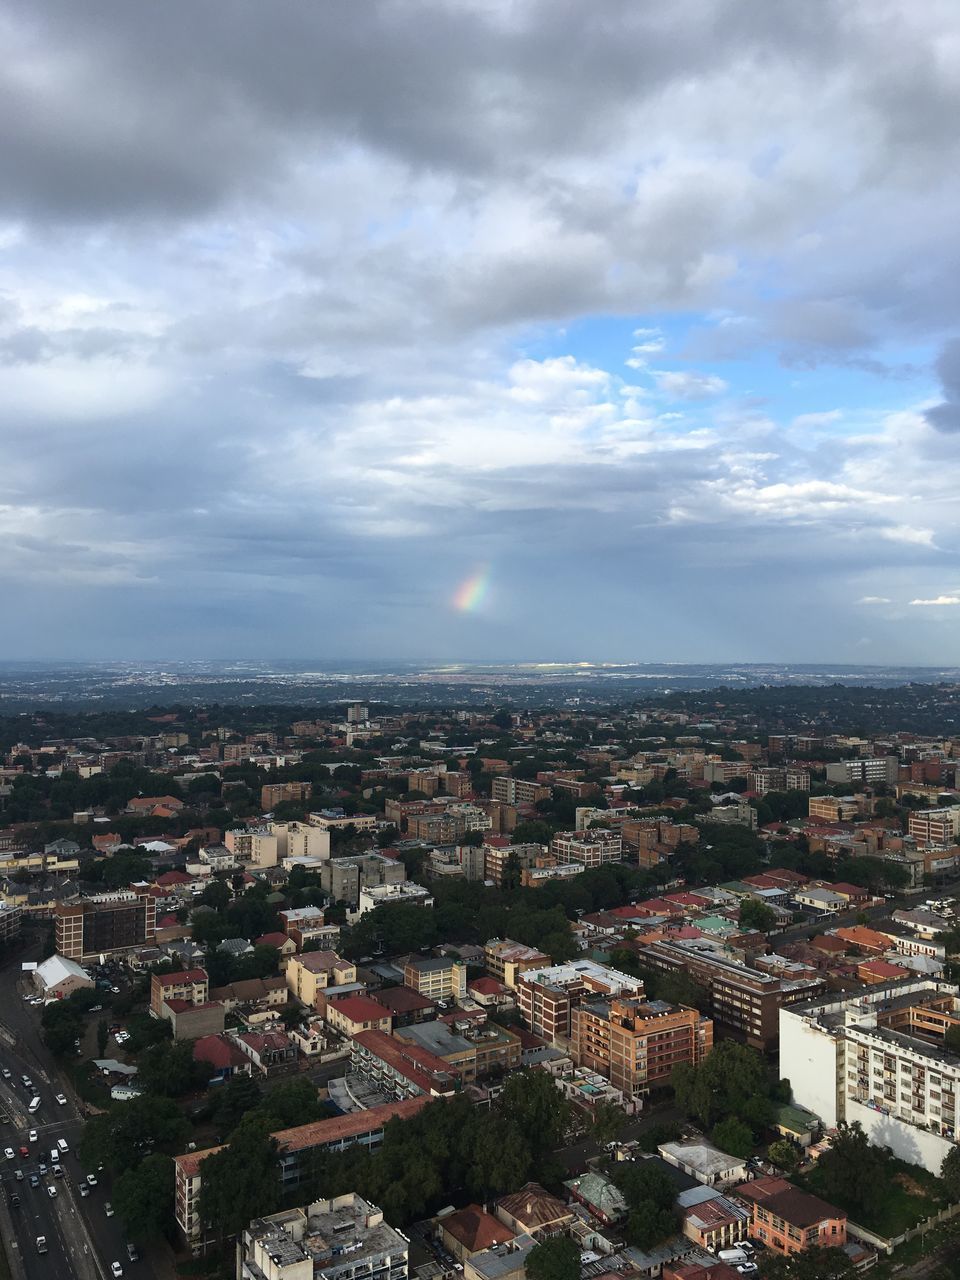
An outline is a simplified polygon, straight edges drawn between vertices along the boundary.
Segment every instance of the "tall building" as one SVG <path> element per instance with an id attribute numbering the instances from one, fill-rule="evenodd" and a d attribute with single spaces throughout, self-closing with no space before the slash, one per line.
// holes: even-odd
<path id="1" fill-rule="evenodd" d="M 56 953 L 78 961 L 98 954 L 130 949 L 154 941 L 156 934 L 156 901 L 150 894 L 127 891 L 118 891 L 85 898 L 74 898 L 54 904 Z"/>
<path id="2" fill-rule="evenodd" d="M 910 814 L 908 821 L 908 834 L 914 838 L 918 845 L 925 847 L 946 847 L 954 845 L 960 833 L 960 806 L 950 806 L 945 808 L 921 810 Z"/>
<path id="3" fill-rule="evenodd" d="M 684 1063 L 698 1065 L 713 1044 L 713 1022 L 696 1010 L 659 1001 L 615 998 L 610 1000 L 585 1000 L 572 1010 L 572 1038 L 574 1058 L 577 1063 L 604 1076 L 629 1099 L 641 1097 L 653 1087 L 668 1081 L 674 1067 Z"/>
<path id="4" fill-rule="evenodd" d="M 491 799 L 512 805 L 525 804 L 536 804 L 539 800 L 549 799 L 551 795 L 550 788 L 534 781 L 505 776 L 497 776 L 491 780 Z"/>
<path id="5" fill-rule="evenodd" d="M 560 863 L 579 863 L 585 868 L 594 868 L 620 859 L 622 854 L 622 839 L 620 833 L 602 828 L 579 832 L 558 832 L 551 841 L 550 850 Z"/>
<path id="6" fill-rule="evenodd" d="M 381 1210 L 355 1193 L 347 1193 L 329 1200 L 319 1200 L 303 1208 L 289 1209 L 252 1221 L 237 1243 L 237 1280 L 407 1280 L 409 1239 L 386 1223 Z"/>
<path id="7" fill-rule="evenodd" d="M 486 944 L 484 950 L 484 962 L 489 974 L 509 988 L 514 989 L 519 976 L 527 971 L 547 969 L 552 964 L 551 957 L 536 949 L 509 939 L 490 939 Z"/>
<path id="8" fill-rule="evenodd" d="M 572 1025 L 572 1010 L 587 997 L 643 996 L 643 981 L 591 960 L 579 960 L 543 969 L 527 971 L 516 978 L 517 1003 L 525 1027 L 551 1041 L 570 1038 Z"/>
<path id="9" fill-rule="evenodd" d="M 403 973 L 404 985 L 432 1000 L 461 999 L 466 995 L 467 979 L 467 968 L 464 962 L 443 957 L 431 957 L 427 958 L 412 956 L 405 963 Z"/>
<path id="10" fill-rule="evenodd" d="M 960 1131 L 960 1056 L 944 1047 L 946 1029 L 960 1026 L 960 989 L 948 983 L 920 978 L 870 986 L 855 992 L 833 994 L 780 1011 L 780 1073 L 791 1080 L 794 1100 L 820 1117 L 826 1127 L 859 1121 L 867 1134 L 905 1160 L 938 1174 L 944 1157 L 957 1142 Z"/>
<path id="11" fill-rule="evenodd" d="M 891 784 L 897 781 L 899 769 L 899 763 L 896 756 L 860 758 L 826 764 L 826 779 L 828 783 L 865 783 L 884 783 Z"/>

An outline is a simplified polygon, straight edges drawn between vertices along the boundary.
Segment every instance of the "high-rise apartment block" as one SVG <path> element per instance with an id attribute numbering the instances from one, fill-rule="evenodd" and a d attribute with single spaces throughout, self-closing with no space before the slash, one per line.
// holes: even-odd
<path id="1" fill-rule="evenodd" d="M 549 787 L 537 782 L 506 776 L 500 776 L 492 778 L 491 789 L 492 799 L 512 805 L 527 804 L 536 804 L 539 800 L 550 799 L 551 791 Z"/>
<path id="2" fill-rule="evenodd" d="M 585 1000 L 572 1010 L 572 1039 L 574 1056 L 577 1063 L 604 1076 L 629 1099 L 639 1098 L 655 1086 L 667 1082 L 674 1067 L 684 1063 L 698 1065 L 713 1044 L 713 1022 L 695 1009 L 635 998 L 609 1000 Z"/>
<path id="3" fill-rule="evenodd" d="M 538 970 L 529 970 L 516 978 L 517 1003 L 525 1027 L 550 1041 L 570 1039 L 573 1010 L 587 998 L 628 996 L 643 997 L 643 981 L 591 960 L 579 960 Z"/>
<path id="4" fill-rule="evenodd" d="M 80 960 L 99 954 L 131 949 L 154 941 L 156 934 L 156 901 L 151 895 L 128 890 L 101 894 L 86 898 L 74 898 L 54 904 L 55 952 L 69 959 Z"/>
<path id="5" fill-rule="evenodd" d="M 598 867 L 607 863 L 620 860 L 622 853 L 622 839 L 620 833 L 601 828 L 572 832 L 557 832 L 551 841 L 550 850 L 560 863 L 578 863 L 586 869 Z"/>

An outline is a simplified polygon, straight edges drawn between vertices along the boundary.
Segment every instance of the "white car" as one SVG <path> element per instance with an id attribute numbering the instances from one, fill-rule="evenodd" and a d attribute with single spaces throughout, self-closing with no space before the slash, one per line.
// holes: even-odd
<path id="1" fill-rule="evenodd" d="M 110 1202 L 106 1202 L 104 1206 L 104 1210 L 105 1214 L 108 1218 L 114 1216 L 114 1210 L 112 1205 Z"/>
<path id="2" fill-rule="evenodd" d="M 47 1186 L 47 1193 L 50 1198 L 56 1198 L 58 1193 L 57 1189 L 54 1185 Z"/>
<path id="3" fill-rule="evenodd" d="M 8 1068 L 3 1068 L 1 1073 L 3 1079 L 11 1079 L 12 1073 Z"/>
<path id="4" fill-rule="evenodd" d="M 56 1095 L 55 1100 L 60 1105 L 67 1105 L 67 1097 L 61 1093 Z"/>
<path id="5" fill-rule="evenodd" d="M 117 1261 L 111 1262 L 111 1270 L 112 1276 L 118 1280 L 123 1274 L 123 1270 L 121 1264 Z"/>
<path id="6" fill-rule="evenodd" d="M 31 1142 L 36 1142 L 38 1139 L 37 1129 L 31 1129 L 28 1133 L 28 1140 Z"/>
<path id="7" fill-rule="evenodd" d="M 11 1160 L 15 1159 L 15 1153 L 13 1148 L 8 1147 L 4 1149 L 4 1154 L 7 1159 Z"/>
<path id="8" fill-rule="evenodd" d="M 93 1174 L 88 1174 L 86 1177 L 86 1182 L 89 1187 L 96 1187 L 98 1184 L 96 1176 Z"/>

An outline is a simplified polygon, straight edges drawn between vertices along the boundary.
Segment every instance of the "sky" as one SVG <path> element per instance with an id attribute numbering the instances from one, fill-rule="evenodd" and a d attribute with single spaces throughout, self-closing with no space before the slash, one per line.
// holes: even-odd
<path id="1" fill-rule="evenodd" d="M 960 10 L 954 0 L 674 0 L 328 0 L 163 0 L 0 0 L 0 658 L 316 657 L 577 660 L 956 662 L 960 646 Z"/>

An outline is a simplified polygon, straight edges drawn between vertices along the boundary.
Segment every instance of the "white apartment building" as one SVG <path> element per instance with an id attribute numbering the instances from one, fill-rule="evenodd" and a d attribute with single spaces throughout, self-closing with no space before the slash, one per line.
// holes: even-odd
<path id="1" fill-rule="evenodd" d="M 585 831 L 565 832 L 557 832 L 551 841 L 550 851 L 560 863 L 578 863 L 585 868 L 592 868 L 622 859 L 622 838 L 620 833 L 600 828 Z"/>
<path id="2" fill-rule="evenodd" d="M 407 1280 L 409 1239 L 386 1223 L 381 1210 L 355 1193 L 348 1193 L 332 1199 L 318 1201 L 303 1208 L 288 1209 L 254 1221 L 243 1233 L 237 1245 L 237 1280 Z"/>
<path id="3" fill-rule="evenodd" d="M 780 1074 L 791 1081 L 794 1101 L 818 1115 L 826 1127 L 858 1121 L 874 1142 L 890 1147 L 898 1157 L 938 1174 L 945 1154 L 958 1142 L 960 1082 L 960 1057 L 942 1047 L 945 1028 L 960 1025 L 960 988 L 934 979 L 920 978 L 873 986 L 857 993 L 839 993 L 780 1009 Z"/>
<path id="4" fill-rule="evenodd" d="M 352 921 L 378 906 L 400 902 L 422 906 L 432 907 L 435 901 L 427 888 L 410 881 L 403 881 L 398 883 L 373 885 L 360 888 L 358 906 L 355 913 L 348 912 L 348 918 Z"/>

